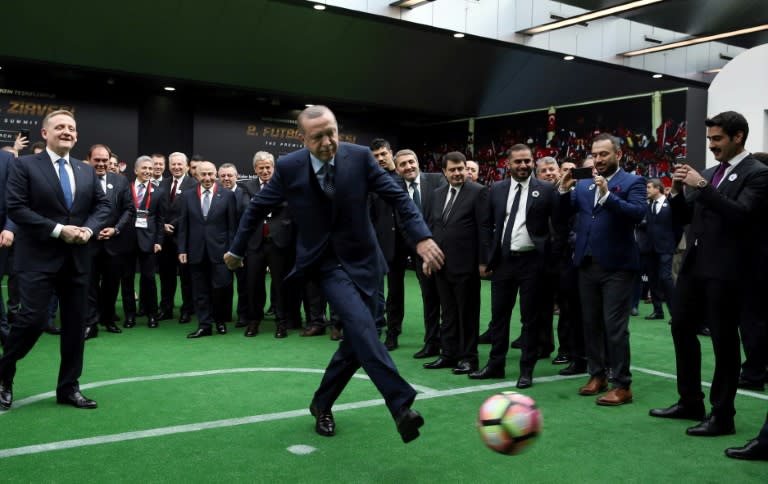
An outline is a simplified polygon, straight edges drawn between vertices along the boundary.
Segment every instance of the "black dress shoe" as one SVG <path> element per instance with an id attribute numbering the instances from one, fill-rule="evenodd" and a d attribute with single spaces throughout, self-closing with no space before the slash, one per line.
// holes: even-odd
<path id="1" fill-rule="evenodd" d="M 99 330 L 97 324 L 92 324 L 94 325 L 89 325 L 85 327 L 84 332 L 84 339 L 87 340 L 92 339 L 97 337 L 98 335 Z"/>
<path id="2" fill-rule="evenodd" d="M 52 323 L 50 323 L 45 326 L 43 330 L 46 333 L 52 335 L 60 335 L 61 333 L 61 329 L 57 327 Z"/>
<path id="3" fill-rule="evenodd" d="M 522 342 L 520 337 L 518 337 L 518 338 L 512 341 L 510 345 L 510 348 L 513 349 L 521 349 L 522 347 Z"/>
<path id="4" fill-rule="evenodd" d="M 465 361 L 459 363 L 452 369 L 452 373 L 456 375 L 468 374 L 477 370 L 477 364 Z"/>
<path id="5" fill-rule="evenodd" d="M 754 381 L 739 377 L 737 387 L 741 389 L 756 391 L 760 391 L 761 392 L 765 390 L 765 386 L 763 382 Z"/>
<path id="6" fill-rule="evenodd" d="M 235 328 L 240 328 L 250 326 L 248 325 L 253 324 L 245 320 L 238 320 L 235 326 Z"/>
<path id="7" fill-rule="evenodd" d="M 304 330 L 300 334 L 300 336 L 305 337 L 310 337 L 324 335 L 325 333 L 325 328 L 320 325 L 310 325 Z"/>
<path id="8" fill-rule="evenodd" d="M 503 367 L 492 367 L 487 365 L 480 370 L 471 372 L 467 375 L 469 379 L 476 379 L 480 380 L 487 379 L 501 379 L 505 378 L 505 371 Z"/>
<path id="9" fill-rule="evenodd" d="M 259 331 L 259 323 L 250 323 L 244 333 L 245 338 L 246 337 L 253 337 L 257 335 Z"/>
<path id="10" fill-rule="evenodd" d="M 575 361 L 571 361 L 568 367 L 561 369 L 558 373 L 559 375 L 566 376 L 583 374 L 587 374 L 587 367 L 585 363 Z"/>
<path id="11" fill-rule="evenodd" d="M 557 365 L 567 364 L 571 362 L 569 355 L 564 353 L 558 353 L 556 357 L 552 360 L 552 364 Z"/>
<path id="12" fill-rule="evenodd" d="M 400 409 L 395 417 L 396 426 L 404 443 L 407 443 L 419 437 L 419 428 L 424 425 L 424 419 L 419 413 L 405 406 Z"/>
<path id="13" fill-rule="evenodd" d="M 315 430 L 317 434 L 324 436 L 331 436 L 335 435 L 335 422 L 331 410 L 323 411 L 318 408 L 314 402 L 310 406 L 310 414 L 316 418 Z"/>
<path id="14" fill-rule="evenodd" d="M 128 317 L 127 316 L 123 325 L 123 327 L 128 329 L 132 328 L 136 325 L 135 318 L 132 316 Z"/>
<path id="15" fill-rule="evenodd" d="M 287 336 L 287 332 L 286 328 L 280 325 L 278 325 L 275 330 L 275 332 L 274 337 L 278 339 L 286 338 Z M 301 336 L 304 336 L 303 332 Z"/>
<path id="16" fill-rule="evenodd" d="M 171 311 L 164 310 L 160 312 L 159 312 L 156 318 L 158 321 L 169 320 L 173 319 L 173 312 Z"/>
<path id="17" fill-rule="evenodd" d="M 427 344 L 420 350 L 413 355 L 413 358 L 418 359 L 430 358 L 431 357 L 438 356 L 440 351 L 438 346 Z"/>
<path id="18" fill-rule="evenodd" d="M 105 324 L 105 330 L 110 333 L 114 333 L 117 334 L 122 333 L 122 330 L 112 322 Z"/>
<path id="19" fill-rule="evenodd" d="M 5 411 L 10 409 L 12 405 L 13 398 L 12 389 L 12 384 L 8 383 L 0 383 L 0 411 Z"/>
<path id="20" fill-rule="evenodd" d="M 217 333 L 222 335 L 227 334 L 227 329 L 226 324 L 222 323 L 218 323 L 216 326 L 217 330 Z"/>
<path id="21" fill-rule="evenodd" d="M 387 334 L 387 335 L 384 343 L 385 347 L 388 351 L 392 351 L 398 348 L 398 336 L 393 334 Z"/>
<path id="22" fill-rule="evenodd" d="M 275 311 L 273 306 L 270 306 L 264 314 L 267 317 L 274 317 L 275 315 Z"/>
<path id="23" fill-rule="evenodd" d="M 191 320 L 192 319 L 190 314 L 188 313 L 181 313 L 179 320 L 179 324 L 185 324 L 190 322 Z"/>
<path id="24" fill-rule="evenodd" d="M 649 415 L 655 417 L 676 419 L 701 420 L 705 419 L 705 409 L 703 403 L 700 403 L 696 405 L 685 405 L 677 403 L 667 408 L 657 408 L 649 410 Z"/>
<path id="25" fill-rule="evenodd" d="M 199 328 L 195 331 L 187 335 L 187 338 L 191 339 L 198 338 L 206 336 L 211 336 L 212 334 L 212 329 L 209 327 L 205 328 Z"/>
<path id="26" fill-rule="evenodd" d="M 661 320 L 665 319 L 665 317 L 663 313 L 655 313 L 655 312 L 650 314 L 643 319 L 648 320 Z"/>
<path id="27" fill-rule="evenodd" d="M 768 461 L 768 444 L 763 443 L 761 444 L 758 439 L 752 439 L 746 443 L 743 447 L 735 447 L 726 449 L 725 452 L 726 456 L 737 459 L 748 460 L 763 460 Z"/>
<path id="28" fill-rule="evenodd" d="M 532 385 L 532 376 L 529 374 L 521 374 L 518 379 L 516 386 L 519 389 L 523 389 L 530 388 Z"/>
<path id="29" fill-rule="evenodd" d="M 686 434 L 692 436 L 712 436 L 729 435 L 735 433 L 735 428 L 733 418 L 728 418 L 718 417 L 714 415 L 710 415 L 699 424 L 695 426 L 691 427 L 686 430 Z"/>
<path id="30" fill-rule="evenodd" d="M 93 409 L 97 408 L 97 402 L 89 399 L 84 396 L 79 390 L 69 395 L 57 395 L 57 403 L 69 405 L 73 406 L 77 408 L 86 409 Z"/>
<path id="31" fill-rule="evenodd" d="M 711 332 L 709 328 L 707 327 L 703 327 L 697 330 L 697 334 L 702 336 L 709 337 L 711 336 Z"/>
<path id="32" fill-rule="evenodd" d="M 158 321 L 155 316 L 149 316 L 148 319 L 148 327 L 153 329 L 158 327 L 159 326 Z"/>
<path id="33" fill-rule="evenodd" d="M 330 340 L 335 341 L 339 341 L 343 339 L 343 336 L 342 331 L 334 326 L 332 326 L 330 330 Z"/>
<path id="34" fill-rule="evenodd" d="M 440 356 L 438 359 L 428 363 L 423 364 L 423 368 L 428 369 L 435 369 L 452 368 L 457 365 L 457 361 L 452 359 L 447 358 Z"/>
<path id="35" fill-rule="evenodd" d="M 486 330 L 485 332 L 479 335 L 478 340 L 478 344 L 491 344 L 491 341 L 490 330 Z"/>

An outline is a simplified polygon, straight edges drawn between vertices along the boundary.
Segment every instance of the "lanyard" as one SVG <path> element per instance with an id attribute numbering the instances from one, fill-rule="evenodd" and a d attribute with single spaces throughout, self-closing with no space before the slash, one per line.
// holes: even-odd
<path id="1" fill-rule="evenodd" d="M 216 194 L 217 185 L 214 183 L 210 189 L 207 189 L 211 191 L 211 197 Z M 197 189 L 199 199 L 202 200 L 202 192 L 203 192 L 201 184 L 198 184 Z"/>
<path id="2" fill-rule="evenodd" d="M 151 199 L 151 182 L 149 182 L 144 185 L 149 185 L 145 187 L 145 210 L 149 210 Z M 131 188 L 134 204 L 138 210 L 139 207 L 139 201 L 137 195 L 135 183 L 131 183 Z"/>

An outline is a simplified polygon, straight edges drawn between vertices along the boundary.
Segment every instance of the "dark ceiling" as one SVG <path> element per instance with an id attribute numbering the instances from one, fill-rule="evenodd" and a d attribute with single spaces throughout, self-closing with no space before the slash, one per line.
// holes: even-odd
<path id="1" fill-rule="evenodd" d="M 727 32 L 760 25 L 768 24 L 768 2 L 764 0 L 666 0 L 662 2 L 619 14 L 623 18 L 645 24 L 691 35 L 712 34 Z M 749 48 L 768 43 L 768 30 L 760 32 L 721 40 L 721 42 L 745 48 Z M 628 0 L 558 0 L 564 3 L 592 11 L 626 2 Z"/>
<path id="2" fill-rule="evenodd" d="M 376 115 L 377 110 L 438 116 L 442 120 L 504 113 L 705 84 L 673 78 L 652 79 L 647 72 L 585 60 L 566 62 L 558 54 L 480 38 L 452 39 L 449 32 L 385 18 L 331 8 L 321 13 L 312 9 L 310 3 L 300 0 L 221 0 L 202 4 L 178 0 L 115 2 L 84 0 L 65 4 L 51 0 L 15 3 L 13 21 L 5 21 L 0 49 L 0 87 L 19 88 L 38 85 L 55 92 L 74 84 L 94 92 L 126 85 L 133 90 L 157 90 L 169 82 L 200 96 L 240 96 L 302 107 L 304 103 L 325 103 Z M 106 88 L 109 78 L 116 82 Z"/>

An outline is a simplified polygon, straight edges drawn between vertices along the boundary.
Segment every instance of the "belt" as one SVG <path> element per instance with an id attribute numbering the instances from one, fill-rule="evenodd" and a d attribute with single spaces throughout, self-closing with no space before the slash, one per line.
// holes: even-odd
<path id="1" fill-rule="evenodd" d="M 533 250 L 529 250 L 527 251 L 511 251 L 508 253 L 509 257 L 518 257 L 530 255 L 534 254 L 537 251 Z"/>

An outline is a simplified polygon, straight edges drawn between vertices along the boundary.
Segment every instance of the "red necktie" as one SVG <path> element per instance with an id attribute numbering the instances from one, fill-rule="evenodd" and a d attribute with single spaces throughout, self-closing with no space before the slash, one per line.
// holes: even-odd
<path id="1" fill-rule="evenodd" d="M 172 204 L 174 200 L 176 195 L 177 187 L 177 182 L 178 180 L 174 178 L 170 195 L 170 200 Z"/>

